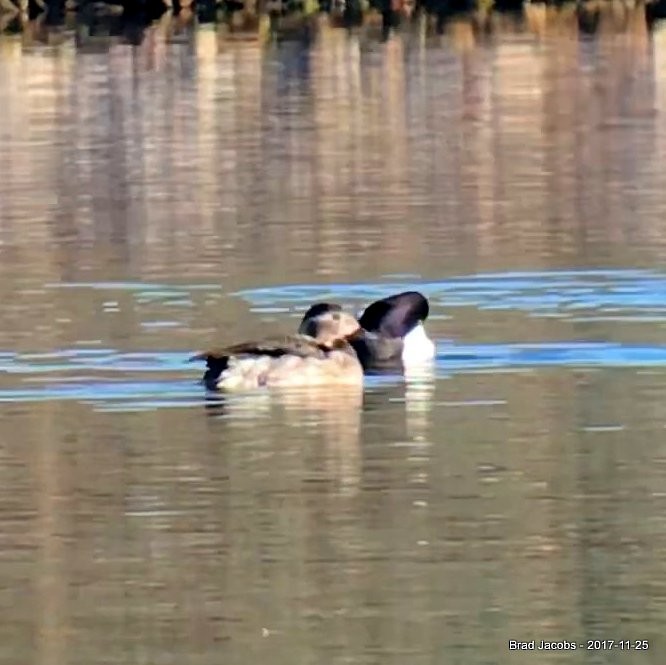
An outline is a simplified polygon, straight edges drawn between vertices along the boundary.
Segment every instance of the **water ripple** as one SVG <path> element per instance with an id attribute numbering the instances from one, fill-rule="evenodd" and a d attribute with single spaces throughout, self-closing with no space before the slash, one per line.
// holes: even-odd
<path id="1" fill-rule="evenodd" d="M 111 350 L 95 350 L 65 349 L 58 352 L 22 355 L 0 352 L 0 374 L 21 375 L 21 387 L 0 389 L 0 402 L 36 402 L 56 400 L 73 400 L 91 403 L 100 410 L 141 410 L 168 407 L 200 406 L 205 402 L 202 389 L 197 380 L 202 368 L 188 363 L 189 353 L 167 352 L 123 353 Z M 519 372 L 529 368 L 549 367 L 572 368 L 666 368 L 666 346 L 633 345 L 602 343 L 512 344 L 462 345 L 439 341 L 435 376 L 442 377 L 454 374 L 478 372 Z M 403 377 L 396 375 L 369 377 L 366 385 L 370 388 L 401 381 Z M 144 380 L 142 374 L 167 373 L 164 379 Z M 188 379 L 172 379 L 175 372 L 188 375 Z M 135 380 L 127 380 L 127 374 L 138 374 Z"/>
<path id="2" fill-rule="evenodd" d="M 657 271 L 639 270 L 596 270 L 592 271 L 523 272 L 465 276 L 434 282 L 409 281 L 415 276 L 392 276 L 380 284 L 289 285 L 240 291 L 234 295 L 247 301 L 253 309 L 274 313 L 299 309 L 317 300 L 331 300 L 358 305 L 405 289 L 420 289 L 430 298 L 434 318 L 442 318 L 444 308 L 471 307 L 481 310 L 518 310 L 532 316 L 566 317 L 574 321 L 644 322 L 657 325 L 666 320 L 666 277 Z M 75 400 L 90 403 L 100 410 L 140 410 L 164 407 L 201 405 L 204 399 L 198 380 L 202 368 L 188 362 L 190 351 L 147 351 L 125 352 L 112 348 L 60 348 L 42 353 L 17 353 L 0 350 L 0 378 L 5 377 L 0 394 L 0 402 L 30 402 L 54 400 Z M 441 377 L 470 372 L 521 372 L 542 367 L 577 368 L 652 368 L 659 371 L 666 366 L 666 346 L 643 343 L 623 343 L 575 341 L 552 343 L 507 343 L 467 345 L 439 339 L 435 375 Z M 220 286 L 207 284 L 183 285 L 107 282 L 91 283 L 50 284 L 48 288 L 69 288 L 132 292 L 145 302 L 168 301 L 187 304 L 193 291 L 219 290 Z M 403 380 L 399 375 L 367 377 L 368 389 Z M 171 325 L 169 321 L 142 322 L 143 327 Z"/>
<path id="3" fill-rule="evenodd" d="M 379 284 L 292 285 L 239 291 L 235 294 L 249 302 L 255 308 L 274 307 L 287 304 L 303 305 L 320 300 L 368 301 L 384 297 L 401 290 L 418 289 L 428 297 L 433 308 L 473 307 L 484 310 L 515 310 L 538 316 L 558 316 L 574 318 L 578 321 L 595 320 L 666 322 L 666 276 L 660 272 L 645 270 L 593 270 L 587 271 L 525 272 L 491 273 L 457 277 L 435 282 L 421 282 L 389 281 Z"/>

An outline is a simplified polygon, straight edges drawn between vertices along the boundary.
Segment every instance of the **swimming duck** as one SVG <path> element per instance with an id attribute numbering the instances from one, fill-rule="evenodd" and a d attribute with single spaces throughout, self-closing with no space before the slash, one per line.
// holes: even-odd
<path id="1" fill-rule="evenodd" d="M 299 334 L 267 339 L 259 342 L 247 342 L 197 354 L 190 360 L 206 360 L 207 369 L 202 380 L 209 390 L 235 391 L 269 387 L 339 385 L 361 385 L 363 381 L 363 368 L 354 349 L 347 340 L 359 331 L 359 324 L 355 317 L 340 310 L 323 308 L 315 311 L 301 326 Z"/>
<path id="2" fill-rule="evenodd" d="M 421 364 L 432 360 L 435 354 L 435 345 L 427 336 L 423 323 L 427 319 L 429 312 L 428 300 L 421 293 L 414 291 L 405 291 L 374 302 L 365 309 L 359 319 L 359 329 L 347 339 L 354 349 L 364 369 L 392 368 L 400 364 L 405 367 Z M 311 318 L 316 318 L 327 312 L 339 312 L 343 310 L 338 304 L 326 303 L 316 303 L 306 311 L 299 328 L 299 334 L 307 330 Z"/>

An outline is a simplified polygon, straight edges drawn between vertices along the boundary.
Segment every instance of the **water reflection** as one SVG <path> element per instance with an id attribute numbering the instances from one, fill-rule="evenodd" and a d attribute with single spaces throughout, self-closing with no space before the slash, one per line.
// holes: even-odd
<path id="1" fill-rule="evenodd" d="M 266 50 L 259 42 L 220 42 L 214 29 L 205 26 L 189 43 L 169 45 L 157 28 L 138 51 L 109 45 L 110 55 L 89 53 L 84 66 L 66 42 L 49 58 L 27 51 L 19 39 L 3 38 L 3 47 L 18 65 L 3 68 L 3 97 L 11 100 L 3 128 L 14 137 L 3 152 L 3 228 L 20 240 L 16 216 L 42 220 L 41 239 L 54 232 L 80 238 L 58 262 L 71 278 L 91 261 L 85 246 L 115 253 L 139 277 L 168 253 L 181 269 L 194 265 L 206 281 L 224 276 L 245 284 L 257 260 L 270 269 L 269 282 L 358 271 L 373 279 L 382 265 L 396 272 L 410 272 L 417 256 L 427 255 L 426 266 L 440 266 L 464 274 L 484 268 L 622 264 L 614 249 L 633 252 L 632 263 L 649 264 L 664 245 L 654 220 L 663 212 L 658 177 L 664 144 L 660 121 L 659 40 L 649 40 L 646 32 L 581 45 L 576 41 L 547 39 L 539 58 L 533 42 L 507 37 L 495 47 L 491 63 L 472 45 L 464 49 L 454 29 L 440 50 L 417 45 L 409 32 L 377 51 L 363 36 L 326 29 L 311 49 L 296 45 Z M 22 144 L 41 145 L 55 135 L 55 146 L 31 161 L 46 193 L 31 198 L 30 183 L 22 183 Z M 521 226 L 510 248 L 501 243 L 503 225 Z M 404 247 L 404 218 L 413 216 L 413 241 Z M 181 218 L 188 218 L 188 238 L 177 225 Z M 168 88 L 155 83 L 158 73 L 172 82 Z M 167 192 L 160 185 L 166 177 L 174 184 Z M 263 219 L 261 236 L 250 231 Z M 55 164 L 61 165 L 57 179 L 51 176 Z M 436 227 L 421 221 L 437 218 Z"/>
<path id="2" fill-rule="evenodd" d="M 664 616 L 664 314 L 664 198 L 666 33 L 657 24 L 648 32 L 644 7 L 587 3 L 576 8 L 529 4 L 519 16 L 484 12 L 442 21 L 418 12 L 382 42 L 379 15 L 345 31 L 324 15 L 300 26 L 280 20 L 198 25 L 187 11 L 133 26 L 102 18 L 55 27 L 19 16 L 0 40 L 0 573 L 0 658 L 13 662 L 150 662 L 405 663 L 515 663 L 521 658 L 507 649 L 509 639 L 650 639 L 650 652 L 526 654 L 543 662 L 660 662 Z M 363 393 L 276 393 L 208 401 L 187 358 L 194 348 L 293 329 L 308 302 L 335 299 L 355 311 L 371 300 L 411 286 L 424 290 L 433 303 L 428 333 L 439 342 L 433 374 L 369 377 Z"/>

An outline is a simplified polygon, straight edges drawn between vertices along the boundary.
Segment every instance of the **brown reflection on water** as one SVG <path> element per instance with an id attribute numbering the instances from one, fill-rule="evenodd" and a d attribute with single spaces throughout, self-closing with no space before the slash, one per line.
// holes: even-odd
<path id="1" fill-rule="evenodd" d="M 406 656 L 421 663 L 465 651 L 465 662 L 516 662 L 505 645 L 517 637 L 544 639 L 614 635 L 652 639 L 651 654 L 626 654 L 627 662 L 657 662 L 663 616 L 663 419 L 654 397 L 663 397 L 663 380 L 627 371 L 465 375 L 436 386 L 429 425 L 416 436 L 407 434 L 400 389 L 370 391 L 361 414 L 353 398 L 309 404 L 279 400 L 247 405 L 247 412 L 212 418 L 197 410 L 163 410 L 139 414 L 100 414 L 83 405 L 45 405 L 9 412 L 14 437 L 3 437 L 3 572 L 5 576 L 3 642 L 11 652 L 43 662 L 133 661 L 141 657 L 153 662 L 167 657 L 205 662 L 273 658 L 280 662 L 403 662 Z M 561 658 L 542 654 L 539 662 L 561 662 Z M 487 399 L 485 407 L 464 401 Z"/>
<path id="2" fill-rule="evenodd" d="M 136 46 L 64 31 L 51 43 L 38 30 L 0 39 L 0 352 L 111 348 L 129 351 L 187 350 L 296 325 L 285 312 L 253 312 L 234 290 L 275 284 L 378 281 L 388 273 L 410 273 L 434 280 L 485 271 L 664 266 L 665 31 L 647 32 L 639 9 L 601 11 L 596 37 L 581 37 L 579 15 L 533 5 L 520 20 L 492 16 L 448 24 L 443 35 L 418 22 L 379 44 L 376 24 L 349 33 L 320 24 L 313 44 L 231 40 L 225 30 L 162 20 Z M 413 378 L 405 385 L 374 385 L 363 394 L 274 395 L 200 407 L 109 413 L 104 399 L 0 404 L 0 660 L 7 663 L 188 662 L 366 663 L 661 662 L 666 578 L 664 567 L 664 382 L 659 367 L 625 369 L 560 368 Z M 663 323 L 557 320 L 462 306 L 430 324 L 432 334 L 468 343 L 588 339 L 664 345 Z M 509 654 L 509 639 L 651 639 L 649 653 Z M 210 285 L 175 304 L 144 297 L 119 283 Z M 73 371 L 0 375 L 3 391 L 71 379 Z"/>
<path id="3" fill-rule="evenodd" d="M 3 229 L 11 244 L 58 248 L 47 259 L 66 280 L 95 279 L 98 264 L 105 279 L 130 275 L 151 280 L 175 270 L 208 280 L 237 284 L 334 278 L 350 273 L 373 277 L 382 266 L 409 273 L 417 260 L 427 275 L 503 268 L 623 264 L 631 251 L 631 263 L 650 264 L 664 244 L 656 221 L 663 212 L 659 164 L 664 155 L 660 95 L 659 41 L 637 28 L 587 41 L 547 34 L 541 42 L 525 31 L 493 39 L 493 49 L 457 48 L 459 30 L 437 48 L 408 33 L 381 46 L 341 31 L 325 31 L 310 49 L 290 42 L 278 48 L 255 42 L 221 42 L 211 27 L 201 27 L 188 43 L 160 44 L 157 30 L 138 48 L 112 44 L 104 52 L 79 54 L 67 42 L 49 52 L 23 48 L 19 37 L 4 37 L 3 98 L 7 99 L 2 162 Z M 79 242 L 57 243 L 62 236 Z"/>

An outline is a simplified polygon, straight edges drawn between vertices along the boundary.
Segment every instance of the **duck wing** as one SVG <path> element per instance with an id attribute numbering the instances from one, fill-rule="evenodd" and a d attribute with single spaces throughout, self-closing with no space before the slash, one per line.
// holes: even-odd
<path id="1" fill-rule="evenodd" d="M 190 361 L 205 360 L 209 368 L 213 365 L 219 366 L 221 362 L 226 366 L 230 357 L 235 356 L 267 356 L 276 358 L 286 355 L 295 355 L 301 357 L 325 358 L 328 350 L 313 338 L 303 335 L 290 335 L 279 337 L 273 337 L 258 341 L 245 342 L 202 352 L 190 358 Z"/>
<path id="2" fill-rule="evenodd" d="M 317 343 L 316 339 L 303 335 L 291 335 L 280 337 L 268 338 L 255 342 L 245 342 L 202 352 L 191 357 L 190 361 L 205 360 L 207 368 L 202 381 L 213 389 L 220 375 L 229 367 L 230 359 L 240 357 L 264 357 L 279 358 L 286 355 L 293 355 L 305 358 L 325 358 L 329 350 Z"/>

